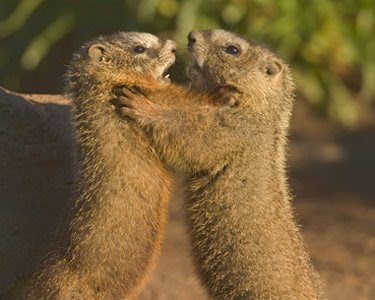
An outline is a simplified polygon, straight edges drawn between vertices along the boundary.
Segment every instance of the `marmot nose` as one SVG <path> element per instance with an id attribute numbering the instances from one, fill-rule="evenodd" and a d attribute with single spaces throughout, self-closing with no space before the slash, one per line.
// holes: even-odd
<path id="1" fill-rule="evenodd" d="M 196 35 L 197 35 L 195 31 L 191 31 L 188 35 L 187 37 L 188 41 L 188 47 L 189 49 L 193 47 L 197 39 Z"/>
<path id="2" fill-rule="evenodd" d="M 167 40 L 166 43 L 166 47 L 167 45 L 168 49 L 170 49 L 172 53 L 176 53 L 177 49 L 177 45 L 176 42 L 175 42 L 171 40 Z"/>

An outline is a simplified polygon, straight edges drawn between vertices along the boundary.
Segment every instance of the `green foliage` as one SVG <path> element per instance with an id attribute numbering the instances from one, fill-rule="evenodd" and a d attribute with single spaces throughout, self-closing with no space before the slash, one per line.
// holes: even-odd
<path id="1" fill-rule="evenodd" d="M 63 48 L 67 41 L 71 41 L 65 51 L 72 52 L 72 46 L 77 46 L 85 40 L 97 34 L 121 30 L 132 30 L 147 31 L 176 39 L 180 45 L 186 45 L 186 34 L 193 28 L 221 28 L 241 33 L 262 41 L 278 51 L 283 58 L 290 63 L 294 71 L 299 92 L 313 105 L 332 119 L 348 126 L 353 126 L 357 123 L 359 105 L 371 105 L 375 95 L 375 1 L 371 0 L 285 0 L 281 1 L 273 0 L 143 0 L 138 1 L 124 0 L 49 0 L 1 0 L 0 5 L 0 84 L 15 89 L 22 87 L 22 83 L 30 74 L 37 73 L 44 61 L 58 48 Z M 53 68 L 62 61 L 48 61 L 49 67 Z M 181 60 L 185 61 L 186 57 L 181 54 Z"/>

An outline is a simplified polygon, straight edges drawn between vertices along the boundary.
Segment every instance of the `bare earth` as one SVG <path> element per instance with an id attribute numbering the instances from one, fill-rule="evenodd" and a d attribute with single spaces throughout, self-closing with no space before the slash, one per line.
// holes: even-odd
<path id="1" fill-rule="evenodd" d="M 300 104 L 295 113 L 290 155 L 290 174 L 296 212 L 312 260 L 325 282 L 327 298 L 334 300 L 375 300 L 375 179 L 375 126 L 370 121 L 355 133 L 345 134 L 313 116 Z M 38 264 L 51 246 L 50 242 L 61 217 L 71 205 L 69 198 L 72 182 L 72 163 L 71 148 L 73 144 L 69 123 L 70 102 L 60 96 L 34 95 L 30 96 L 13 94 L 0 88 L 0 281 L 0 294 L 5 291 L 18 277 L 29 274 Z M 177 178 L 177 184 L 170 205 L 168 228 L 161 258 L 147 285 L 137 299 L 208 299 L 196 276 L 190 255 L 188 227 L 184 213 L 183 179 Z M 369 117 L 375 120 L 375 113 Z"/>

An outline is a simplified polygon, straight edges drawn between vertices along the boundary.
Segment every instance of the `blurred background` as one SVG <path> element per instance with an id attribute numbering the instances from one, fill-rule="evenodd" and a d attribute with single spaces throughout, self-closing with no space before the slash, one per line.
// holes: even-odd
<path id="1" fill-rule="evenodd" d="M 297 85 L 297 101 L 292 127 L 290 154 L 290 175 L 298 220 L 302 227 L 308 250 L 326 285 L 328 299 L 346 300 L 375 300 L 375 98 L 375 1 L 371 0 L 217 0 L 213 1 L 195 0 L 105 0 L 0 0 L 0 86 L 17 92 L 30 93 L 62 93 L 62 76 L 74 50 L 87 40 L 99 34 L 130 30 L 145 31 L 176 40 L 180 46 L 177 63 L 172 72 L 172 76 L 183 83 L 187 58 L 185 54 L 186 36 L 191 29 L 221 28 L 243 34 L 266 43 L 291 65 Z M 0 245 L 1 257 L 8 257 L 6 264 L 0 267 L 0 293 L 15 279 L 18 270 L 28 265 L 34 250 L 27 250 L 27 243 L 37 244 L 39 250 L 43 248 L 45 231 L 53 223 L 47 215 L 59 215 L 59 202 L 67 197 L 71 182 L 67 168 L 69 160 L 64 151 L 50 153 L 45 148 L 48 138 L 39 142 L 44 156 L 35 160 L 35 142 L 33 154 L 26 154 L 29 163 L 9 162 L 7 170 L 0 174 L 0 202 L 2 206 L 5 243 Z M 172 201 L 167 236 L 160 263 L 139 299 L 207 299 L 193 272 L 183 211 L 181 203 Z M 15 136 L 22 137 L 23 126 L 15 125 L 8 108 L 0 110 L 0 128 L 12 128 Z M 26 217 L 18 224 L 6 208 Z M 32 183 L 19 178 L 20 168 L 33 179 Z M 56 192 L 53 204 L 47 195 L 51 189 Z M 36 122 L 27 116 L 18 122 Z M 34 215 L 38 215 L 39 225 L 34 224 Z M 61 120 L 67 120 L 67 110 L 62 115 Z"/>
<path id="2" fill-rule="evenodd" d="M 0 5 L 0 85 L 16 91 L 33 92 L 56 93 L 62 90 L 61 78 L 64 71 L 64 66 L 69 60 L 72 52 L 84 41 L 96 35 L 121 30 L 132 30 L 145 31 L 160 35 L 165 35 L 178 41 L 182 51 L 186 42 L 186 35 L 192 28 L 221 28 L 241 33 L 260 40 L 269 45 L 291 64 L 295 72 L 298 89 L 308 102 L 327 117 L 351 128 L 360 122 L 360 111 L 373 103 L 375 92 L 375 36 L 374 32 L 375 16 L 375 2 L 371 0 L 316 0 L 312 1 L 294 0 L 218 0 L 214 1 L 192 0 L 187 1 L 175 0 L 141 0 L 137 1 L 125 0 L 62 0 L 58 1 L 34 0 L 1 0 Z M 183 65 L 185 58 L 183 54 L 179 62 Z M 178 75 L 182 77 L 183 69 Z"/>

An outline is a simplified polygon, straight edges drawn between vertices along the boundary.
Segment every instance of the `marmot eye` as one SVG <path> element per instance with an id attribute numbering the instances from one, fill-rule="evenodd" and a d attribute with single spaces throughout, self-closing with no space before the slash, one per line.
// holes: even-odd
<path id="1" fill-rule="evenodd" d="M 137 46 L 134 48 L 134 52 L 140 54 L 140 53 L 144 53 L 146 49 L 145 47 L 141 46 Z"/>
<path id="2" fill-rule="evenodd" d="M 236 55 L 240 54 L 240 50 L 236 47 L 232 45 L 229 46 L 224 50 L 228 53 L 232 55 Z"/>

